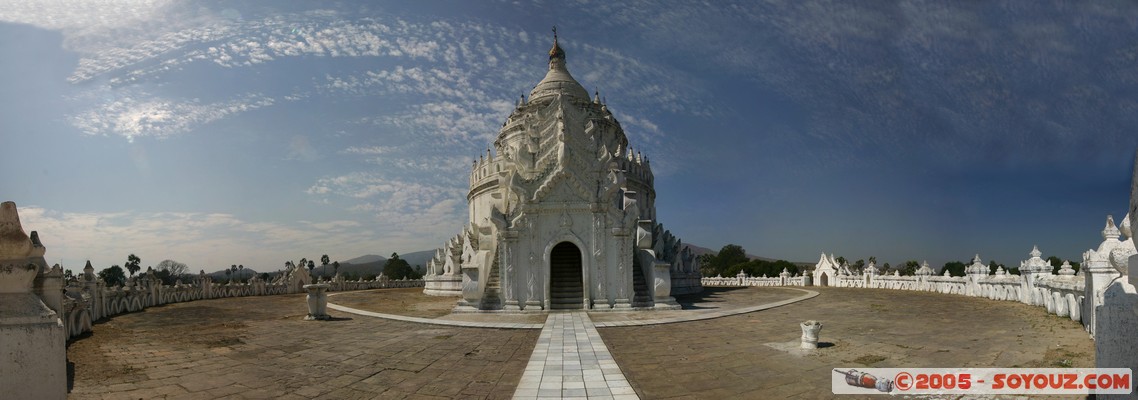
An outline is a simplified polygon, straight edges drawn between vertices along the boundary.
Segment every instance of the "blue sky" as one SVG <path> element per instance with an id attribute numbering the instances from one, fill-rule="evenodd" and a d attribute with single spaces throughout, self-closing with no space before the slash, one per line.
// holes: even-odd
<path id="1" fill-rule="evenodd" d="M 486 149 L 517 98 L 544 77 L 552 25 L 558 25 L 570 70 L 587 89 L 601 91 L 637 149 L 653 158 L 660 222 L 687 242 L 715 248 L 734 242 L 761 256 L 813 262 L 822 251 L 855 259 L 876 256 L 880 262 L 968 260 L 973 254 L 1016 266 L 1037 243 L 1045 254 L 1079 260 L 1083 251 L 1098 245 L 1105 215 L 1125 213 L 1138 121 L 1138 6 L 1125 2 L 809 2 L 804 1 L 684 2 L 327 2 L 3 1 L 0 8 L 0 199 L 17 201 L 26 230 L 39 230 L 50 260 L 77 269 L 89 258 L 98 268 L 120 263 L 133 251 L 149 266 L 169 257 L 206 271 L 237 263 L 259 270 L 279 270 L 285 261 L 328 254 L 334 259 L 432 249 L 457 232 L 465 221 L 464 195 L 469 163 Z"/>

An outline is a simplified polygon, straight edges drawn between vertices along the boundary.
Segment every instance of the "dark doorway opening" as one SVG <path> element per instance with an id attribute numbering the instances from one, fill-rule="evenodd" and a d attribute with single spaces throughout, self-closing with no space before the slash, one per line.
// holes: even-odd
<path id="1" fill-rule="evenodd" d="M 577 246 L 568 242 L 561 242 L 552 249 L 550 257 L 551 261 L 550 268 L 550 285 L 551 297 L 550 308 L 554 310 L 561 309 L 583 309 L 583 282 L 581 253 Z"/>

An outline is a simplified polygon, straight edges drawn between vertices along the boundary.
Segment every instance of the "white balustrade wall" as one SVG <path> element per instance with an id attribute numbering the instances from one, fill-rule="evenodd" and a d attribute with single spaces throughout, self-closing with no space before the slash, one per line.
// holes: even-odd
<path id="1" fill-rule="evenodd" d="M 92 322 L 103 318 L 165 304 L 219 298 L 304 293 L 303 285 L 311 283 L 311 278 L 303 271 L 281 275 L 274 281 L 265 281 L 256 276 L 244 283 L 218 283 L 205 274 L 201 274 L 188 284 L 179 282 L 174 285 L 162 285 L 160 280 L 151 273 L 145 273 L 135 278 L 128 279 L 127 286 L 108 286 L 93 273 L 89 263 L 83 274 L 74 282 L 64 288 L 62 298 L 54 302 L 49 294 L 44 298 L 49 307 L 56 308 L 51 303 L 56 302 L 68 338 L 92 331 Z M 324 282 L 330 285 L 329 291 L 348 291 L 374 289 L 424 287 L 424 280 L 392 280 L 382 277 L 371 280 L 345 280 L 338 274 L 330 281 Z"/>
<path id="2" fill-rule="evenodd" d="M 974 277 L 873 275 L 867 274 L 838 275 L 825 286 L 841 287 L 924 291 L 988 298 L 994 300 L 1017 301 L 1046 308 L 1050 313 L 1080 321 L 1084 312 L 1085 284 L 1082 276 L 1065 277 L 1048 273 L 1037 276 L 1033 287 L 1028 285 L 1025 278 L 1020 275 L 991 275 L 978 278 Z M 716 277 L 702 278 L 702 284 L 709 287 L 740 286 L 768 287 L 773 286 L 806 286 L 804 276 L 780 277 L 753 277 L 742 274 L 732 278 Z M 809 286 L 821 286 L 817 281 Z"/>
<path id="3" fill-rule="evenodd" d="M 833 256 L 823 254 L 818 264 L 804 275 L 793 276 L 785 270 L 777 277 L 753 277 L 741 272 L 735 277 L 706 277 L 701 280 L 704 287 L 787 286 L 818 286 L 923 291 L 1019 302 L 1044 308 L 1049 313 L 1080 322 L 1093 339 L 1103 323 L 1096 323 L 1108 298 L 1114 298 L 1117 304 L 1138 304 L 1138 295 L 1131 295 L 1134 290 L 1124 284 L 1131 278 L 1122 274 L 1127 259 L 1136 253 L 1128 219 L 1120 230 L 1114 223 L 1113 218 L 1108 216 L 1106 228 L 1102 231 L 1103 241 L 1099 246 L 1084 253 L 1081 268 L 1077 273 L 1066 263 L 1055 274 L 1051 265 L 1041 258 L 1041 253 L 1036 247 L 1029 253 L 1031 257 L 1020 264 L 1019 275 L 1009 274 L 1000 267 L 993 275 L 977 256 L 967 268 L 965 276 L 936 276 L 926 264 L 912 276 L 893 274 L 880 275 L 872 263 L 862 272 L 852 272 L 846 265 L 838 265 Z M 1114 314 L 1130 316 L 1131 305 L 1123 305 Z M 1137 323 L 1111 329 L 1129 329 Z M 1132 349 L 1126 357 L 1138 359 Z M 1119 323 L 1112 320 L 1106 324 L 1114 326 Z M 1133 343 L 1138 347 L 1138 338 Z"/>

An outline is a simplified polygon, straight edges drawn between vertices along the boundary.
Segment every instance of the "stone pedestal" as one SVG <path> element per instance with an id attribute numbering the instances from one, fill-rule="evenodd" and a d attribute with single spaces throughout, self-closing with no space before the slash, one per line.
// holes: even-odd
<path id="1" fill-rule="evenodd" d="M 673 310 L 682 308 L 671 294 L 671 286 L 670 265 L 663 262 L 653 262 L 652 278 L 653 286 L 653 301 L 655 309 Z"/>
<path id="2" fill-rule="evenodd" d="M 56 313 L 45 305 L 39 298 L 31 294 L 0 293 L 0 387 L 5 392 L 0 397 L 18 399 L 65 399 L 67 387 L 66 358 L 66 339 L 62 322 Z"/>
<path id="3" fill-rule="evenodd" d="M 1096 309 L 1095 366 L 1098 368 L 1129 368 L 1133 371 L 1138 371 L 1138 335 L 1134 334 L 1133 328 L 1138 325 L 1138 290 L 1124 278 L 1117 280 L 1108 287 L 1104 294 L 1104 304 Z M 1127 396 L 1115 396 L 1120 399 Z M 1132 386 L 1138 382 L 1132 382 Z"/>
<path id="4" fill-rule="evenodd" d="M 306 297 L 308 308 L 308 314 L 304 320 L 327 320 L 331 317 L 326 313 L 327 303 L 327 296 L 326 292 L 330 285 L 326 284 L 310 284 L 302 286 L 308 293 Z"/>
<path id="5" fill-rule="evenodd" d="M 437 275 L 424 277 L 425 282 L 424 287 L 424 294 L 435 296 L 462 296 L 462 275 Z"/>
<path id="6" fill-rule="evenodd" d="M 806 321 L 800 324 L 802 330 L 801 343 L 801 349 L 816 349 L 818 346 L 819 333 L 823 326 L 821 322 L 810 320 L 811 321 Z"/>
<path id="7" fill-rule="evenodd" d="M 45 249 L 37 241 L 33 242 L 23 230 L 18 217 L 16 206 L 13 202 L 4 202 L 0 207 L 0 392 L 0 397 L 18 399 L 65 399 L 67 387 L 66 360 L 66 338 L 63 324 L 57 312 L 48 307 L 42 299 L 33 293 L 33 282 L 42 271 L 41 265 Z"/>
<path id="8" fill-rule="evenodd" d="M 543 303 L 538 300 L 531 299 L 531 300 L 526 300 L 524 310 L 529 311 L 539 311 L 543 310 Z"/>

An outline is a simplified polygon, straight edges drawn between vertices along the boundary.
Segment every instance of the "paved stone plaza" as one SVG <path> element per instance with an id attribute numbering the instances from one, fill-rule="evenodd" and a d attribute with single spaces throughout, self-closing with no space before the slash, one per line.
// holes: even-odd
<path id="1" fill-rule="evenodd" d="M 504 398 L 531 394 L 533 358 L 555 354 L 554 349 L 577 350 L 583 371 L 586 361 L 596 360 L 599 375 L 620 380 L 601 349 L 607 349 L 630 388 L 641 398 L 830 398 L 829 370 L 836 367 L 1093 366 L 1094 345 L 1077 323 L 1022 304 L 932 293 L 865 289 L 810 288 L 820 293 L 817 297 L 766 310 L 708 320 L 640 326 L 596 328 L 603 346 L 585 329 L 587 319 L 617 321 L 623 313 L 550 314 L 564 326 L 581 328 L 558 343 L 538 344 L 542 330 L 473 328 L 390 320 L 330 310 L 333 322 L 302 321 L 306 311 L 302 295 L 247 297 L 173 304 L 115 317 L 94 326 L 94 334 L 72 341 L 67 354 L 73 369 L 72 399 L 114 398 Z M 443 317 L 435 299 L 409 289 L 346 293 L 329 298 L 335 304 L 341 296 L 355 308 L 427 318 Z M 717 312 L 802 297 L 802 290 L 783 288 L 708 288 L 704 296 L 680 298 L 691 313 Z M 824 348 L 809 353 L 796 349 L 801 320 L 816 319 L 826 324 L 820 335 Z M 670 319 L 675 312 L 626 314 L 638 319 L 650 314 Z M 623 386 L 618 383 L 608 389 L 613 396 L 627 393 Z M 574 385 L 575 378 L 561 378 L 563 391 Z M 494 316 L 466 317 L 489 322 Z M 569 356 L 554 358 L 565 367 Z"/>

